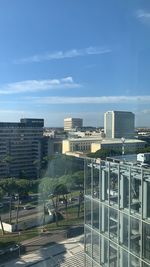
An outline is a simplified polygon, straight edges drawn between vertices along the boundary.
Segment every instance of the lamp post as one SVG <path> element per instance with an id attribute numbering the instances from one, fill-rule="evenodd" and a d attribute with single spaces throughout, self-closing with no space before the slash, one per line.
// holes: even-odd
<path id="1" fill-rule="evenodd" d="M 125 138 L 123 137 L 121 138 L 122 144 L 122 157 L 124 155 L 125 151 Z"/>

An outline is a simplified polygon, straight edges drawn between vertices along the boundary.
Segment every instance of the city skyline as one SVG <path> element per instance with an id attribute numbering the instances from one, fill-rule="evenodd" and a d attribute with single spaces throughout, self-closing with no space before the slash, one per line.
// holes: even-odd
<path id="1" fill-rule="evenodd" d="M 150 122 L 149 118 L 150 112 L 149 76 L 150 58 L 149 48 L 150 46 L 149 31 L 150 27 L 150 6 L 149 1 L 145 0 L 120 1 L 114 0 L 112 4 L 110 1 L 87 0 L 86 3 L 82 1 L 70 1 L 48 0 L 42 1 L 30 0 L 22 1 L 14 0 L 12 4 L 9 0 L 0 2 L 0 32 L 1 36 L 0 53 L 0 70 L 1 74 L 0 81 L 0 121 L 17 121 L 22 117 L 36 117 L 45 119 L 45 126 L 63 126 L 63 120 L 67 117 L 75 117 L 83 118 L 84 125 L 98 126 L 103 126 L 103 113 L 109 110 L 117 110 L 130 111 L 134 113 L 136 120 L 135 122 L 136 126 L 150 126 Z"/>

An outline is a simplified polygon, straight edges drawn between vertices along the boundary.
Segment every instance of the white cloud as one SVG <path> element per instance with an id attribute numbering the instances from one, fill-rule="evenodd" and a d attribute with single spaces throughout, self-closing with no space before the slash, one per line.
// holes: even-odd
<path id="1" fill-rule="evenodd" d="M 92 47 L 92 46 L 87 48 L 81 49 L 74 49 L 66 51 L 58 51 L 50 53 L 36 55 L 30 56 L 32 57 L 23 58 L 16 60 L 14 63 L 18 64 L 23 63 L 34 63 L 38 62 L 62 59 L 68 58 L 72 58 L 82 56 L 94 55 L 110 53 L 111 51 L 111 49 L 103 47 Z"/>
<path id="2" fill-rule="evenodd" d="M 114 103 L 118 104 L 123 103 L 127 104 L 132 103 L 143 104 L 150 103 L 150 97 L 149 95 L 147 96 L 109 96 L 91 97 L 32 97 L 32 101 L 33 101 L 40 104 L 107 104 Z"/>
<path id="3" fill-rule="evenodd" d="M 77 83 L 74 82 L 72 77 L 66 77 L 61 79 L 56 79 L 38 80 L 29 80 L 11 83 L 0 85 L 0 94 L 2 95 L 15 94 L 27 92 L 34 92 L 46 90 L 61 89 L 65 89 L 76 88 L 81 87 L 81 85 Z"/>
<path id="4" fill-rule="evenodd" d="M 141 9 L 139 9 L 138 11 L 137 9 L 136 15 L 138 19 L 144 22 L 150 22 L 150 12 L 145 11 Z"/>

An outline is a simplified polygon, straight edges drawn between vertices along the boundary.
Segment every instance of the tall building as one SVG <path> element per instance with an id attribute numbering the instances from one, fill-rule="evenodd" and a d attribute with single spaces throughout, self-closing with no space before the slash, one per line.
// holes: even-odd
<path id="1" fill-rule="evenodd" d="M 79 128 L 83 127 L 83 119 L 79 118 L 65 118 L 64 121 L 64 131 L 69 131 Z"/>
<path id="2" fill-rule="evenodd" d="M 104 131 L 107 139 L 108 138 L 123 138 L 121 137 L 128 138 L 133 138 L 134 136 L 135 120 L 135 116 L 132 112 L 122 111 L 107 111 L 104 115 Z"/>
<path id="3" fill-rule="evenodd" d="M 22 177 L 22 178 L 29 177 L 34 177 L 34 178 L 39 176 L 41 157 L 41 138 L 43 137 L 43 133 L 44 119 L 26 119 L 21 119 L 19 123 L 13 122 L 0 122 L 0 178 L 15 177 L 17 178 Z"/>
<path id="4" fill-rule="evenodd" d="M 146 169 L 130 165 L 132 164 L 118 163 L 103 161 L 97 162 L 96 159 L 86 159 L 85 162 L 85 267 L 99 267 L 103 266 L 110 267 L 146 267 L 150 266 L 150 195 L 150 169 Z"/>

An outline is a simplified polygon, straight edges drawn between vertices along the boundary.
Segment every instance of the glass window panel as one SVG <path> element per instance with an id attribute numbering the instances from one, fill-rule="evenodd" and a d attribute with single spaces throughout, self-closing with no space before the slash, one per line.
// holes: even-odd
<path id="1" fill-rule="evenodd" d="M 109 230 L 110 238 L 115 240 L 117 243 L 118 231 L 118 211 L 112 208 L 109 208 Z"/>
<path id="2" fill-rule="evenodd" d="M 150 224 L 147 223 L 143 223 L 143 259 L 144 259 L 150 263 Z"/>
<path id="3" fill-rule="evenodd" d="M 122 209 L 126 209 L 127 213 L 129 210 L 128 211 L 129 205 L 129 173 L 124 170 L 121 169 L 120 174 L 120 208 Z"/>
<path id="4" fill-rule="evenodd" d="M 100 262 L 102 266 L 108 266 L 108 240 L 106 238 L 101 236 L 100 243 Z"/>
<path id="5" fill-rule="evenodd" d="M 85 253 L 89 255 L 91 258 L 92 256 L 92 247 L 91 240 L 92 242 L 91 236 L 92 238 L 91 230 L 86 227 L 85 228 Z"/>
<path id="6" fill-rule="evenodd" d="M 128 253 L 123 249 L 119 248 L 119 262 L 118 266 L 121 267 L 129 267 L 128 262 Z"/>
<path id="7" fill-rule="evenodd" d="M 116 267 L 117 265 L 117 248 L 114 244 L 110 242 L 109 251 L 109 267 Z"/>
<path id="8" fill-rule="evenodd" d="M 102 188 L 102 193 L 101 191 L 102 195 L 102 201 L 108 201 L 108 195 L 109 191 L 108 186 L 108 170 L 106 171 L 107 170 L 102 170 L 101 184 Z"/>
<path id="9" fill-rule="evenodd" d="M 90 199 L 86 197 L 85 198 L 85 222 L 87 225 L 91 225 L 91 199 Z"/>
<path id="10" fill-rule="evenodd" d="M 129 261 L 129 266 L 132 267 L 141 267 L 140 262 L 140 260 L 136 257 L 134 257 L 134 256 L 130 254 Z"/>
<path id="11" fill-rule="evenodd" d="M 130 187 L 131 193 L 131 212 L 132 214 L 136 213 L 141 214 L 141 195 L 142 197 L 141 190 L 141 174 L 138 174 L 137 172 L 132 174 L 134 175 L 132 176 L 131 177 L 131 189 Z"/>
<path id="12" fill-rule="evenodd" d="M 101 232 L 107 235 L 108 235 L 108 207 L 103 204 L 101 206 L 101 221 L 100 219 L 101 223 Z"/>
<path id="13" fill-rule="evenodd" d="M 141 223 L 138 219 L 132 218 L 130 218 L 130 250 L 134 253 L 139 256 L 141 251 Z"/>
<path id="14" fill-rule="evenodd" d="M 85 194 L 87 195 L 91 195 L 91 183 L 92 169 L 92 164 L 90 160 L 87 160 L 85 163 Z"/>
<path id="15" fill-rule="evenodd" d="M 99 203 L 97 201 L 93 201 L 93 228 L 95 228 L 99 230 Z"/>
<path id="16" fill-rule="evenodd" d="M 99 169 L 97 168 L 97 164 L 94 164 L 93 167 L 93 198 L 99 198 Z"/>
<path id="17" fill-rule="evenodd" d="M 143 218 L 146 219 L 150 219 L 150 204 L 149 206 L 150 200 L 150 183 L 149 178 L 150 174 L 145 171 L 143 173 Z"/>
<path id="18" fill-rule="evenodd" d="M 127 248 L 128 248 L 128 243 L 129 227 L 129 219 L 128 215 L 125 214 L 120 212 L 120 234 L 119 238 L 120 240 L 120 244 L 121 244 Z"/>
<path id="19" fill-rule="evenodd" d="M 100 263 L 100 245 L 99 234 L 94 232 L 93 230 L 92 243 L 93 247 L 92 251 L 93 253 L 92 257 L 96 262 Z"/>
<path id="20" fill-rule="evenodd" d="M 118 205 L 118 166 L 114 163 L 110 163 L 110 197 L 109 195 L 110 201 L 110 205 Z"/>
<path id="21" fill-rule="evenodd" d="M 150 265 L 144 262 L 142 262 L 141 265 L 141 267 L 149 267 Z"/>

